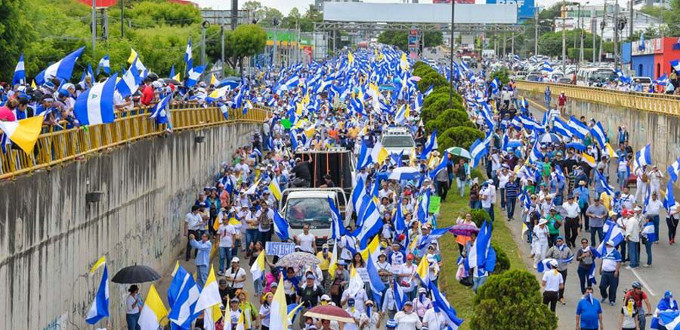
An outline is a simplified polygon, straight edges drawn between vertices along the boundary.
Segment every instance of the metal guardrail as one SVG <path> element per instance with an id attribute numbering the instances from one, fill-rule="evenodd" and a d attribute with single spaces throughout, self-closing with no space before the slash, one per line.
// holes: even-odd
<path id="1" fill-rule="evenodd" d="M 633 92 L 625 92 L 596 87 L 579 86 L 567 84 L 546 83 L 522 81 L 517 81 L 516 86 L 521 90 L 543 94 L 545 90 L 546 86 L 550 86 L 553 95 L 557 95 L 560 91 L 564 91 L 567 97 L 594 103 L 598 103 L 616 107 L 620 107 L 638 110 L 665 114 L 669 115 L 680 116 L 680 96 L 663 94 L 656 94 Z"/>
<path id="2" fill-rule="evenodd" d="M 163 134 L 168 128 L 166 124 L 160 125 L 156 124 L 153 119 L 149 118 L 151 107 L 130 110 L 116 113 L 116 119 L 113 123 L 86 127 L 77 127 L 65 129 L 61 129 L 57 126 L 45 126 L 36 144 L 33 154 L 28 154 L 20 149 L 8 146 L 6 154 L 0 153 L 0 179 L 5 179 L 37 170 L 51 167 L 75 159 L 81 159 L 88 155 L 120 145 L 144 138 Z M 173 131 L 177 131 L 243 122 L 248 123 L 262 123 L 268 115 L 269 111 L 261 108 L 252 108 L 244 115 L 242 109 L 229 109 L 229 121 L 225 119 L 220 109 L 215 107 L 204 108 L 193 104 L 170 105 L 169 115 Z"/>

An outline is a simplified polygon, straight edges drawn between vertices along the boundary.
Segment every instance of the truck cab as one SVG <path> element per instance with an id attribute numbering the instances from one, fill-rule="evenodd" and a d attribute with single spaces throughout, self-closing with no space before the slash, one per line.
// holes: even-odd
<path id="1" fill-rule="evenodd" d="M 282 191 L 282 197 L 279 203 L 279 211 L 281 215 L 290 226 L 290 237 L 302 234 L 304 224 L 309 225 L 311 234 L 315 235 L 317 248 L 320 249 L 323 244 L 328 243 L 332 245 L 329 241 L 332 235 L 332 229 L 331 210 L 328 198 L 333 200 L 341 215 L 344 214 L 345 208 L 347 204 L 346 196 L 342 188 L 290 188 Z"/>
<path id="2" fill-rule="evenodd" d="M 390 127 L 383 132 L 380 142 L 389 154 L 402 154 L 403 159 L 409 159 L 413 149 L 417 146 L 409 129 L 405 127 Z"/>

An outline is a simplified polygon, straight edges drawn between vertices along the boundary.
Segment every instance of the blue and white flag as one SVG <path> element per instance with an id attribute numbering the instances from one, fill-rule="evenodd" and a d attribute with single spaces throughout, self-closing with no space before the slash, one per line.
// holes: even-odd
<path id="1" fill-rule="evenodd" d="M 193 277 L 192 274 L 188 273 L 180 266 L 177 271 L 176 271 L 168 291 L 168 296 L 171 308 L 168 317 L 171 322 L 183 329 L 188 329 L 193 321 L 198 318 L 202 311 L 195 311 L 200 294 L 200 290 Z M 171 290 L 173 290 L 174 302 L 171 302 L 170 295 Z M 177 283 L 179 283 L 179 288 L 177 288 Z"/>
<path id="2" fill-rule="evenodd" d="M 169 94 L 160 101 L 155 105 L 149 118 L 155 119 L 156 124 L 168 124 L 169 120 L 167 114 L 167 109 L 170 99 L 172 98 L 172 94 Z M 132 71 L 131 69 L 127 71 Z"/>
<path id="3" fill-rule="evenodd" d="M 71 77 L 75 63 L 79 57 L 82 53 L 85 47 L 81 47 L 75 51 L 61 59 L 61 60 L 49 66 L 44 70 L 38 74 L 35 78 L 36 83 L 40 85 L 44 84 L 48 80 L 58 78 L 68 81 L 72 78 Z"/>
<path id="4" fill-rule="evenodd" d="M 646 46 L 645 43 L 644 33 L 645 32 L 641 33 L 638 48 L 638 50 L 641 51 L 645 50 Z"/>
<path id="5" fill-rule="evenodd" d="M 436 313 L 443 313 L 444 319 L 441 325 L 446 325 L 452 330 L 457 330 L 464 321 L 457 316 L 457 312 L 441 293 L 438 288 L 433 281 L 428 284 L 428 288 L 432 296 L 432 304 Z"/>
<path id="6" fill-rule="evenodd" d="M 680 330 L 680 311 L 676 310 L 669 310 L 663 311 L 658 313 L 658 317 L 663 323 L 666 329 L 671 330 Z"/>
<path id="7" fill-rule="evenodd" d="M 544 160 L 544 156 L 539 149 L 539 142 L 537 141 L 532 148 L 532 149 L 529 156 L 529 161 L 532 163 L 540 162 Z"/>
<path id="8" fill-rule="evenodd" d="M 332 198 L 328 196 L 328 200 L 330 207 L 331 211 L 332 233 L 332 238 L 336 240 L 340 239 L 340 237 L 346 235 L 346 230 L 343 219 L 341 215 Z"/>
<path id="9" fill-rule="evenodd" d="M 651 154 L 651 144 L 647 144 L 647 145 L 637 152 L 636 151 L 634 165 L 635 168 L 653 164 L 652 163 Z"/>
<path id="10" fill-rule="evenodd" d="M 606 134 L 604 129 L 601 123 L 598 121 L 590 130 L 590 132 L 595 140 L 597 141 L 600 146 L 601 149 L 605 149 L 607 140 Z"/>
<path id="11" fill-rule="evenodd" d="M 86 316 L 86 322 L 89 324 L 93 324 L 97 323 L 101 319 L 109 316 L 109 297 L 108 274 L 107 267 L 108 266 L 104 265 L 104 269 L 101 281 L 96 295 Z"/>
<path id="12" fill-rule="evenodd" d="M 273 210 L 274 215 L 273 222 L 275 231 L 277 235 L 280 239 L 283 242 L 288 241 L 290 238 L 289 234 L 290 228 L 290 227 L 286 220 L 282 217 L 281 216 L 277 210 Z"/>
<path id="13" fill-rule="evenodd" d="M 383 224 L 382 218 L 380 215 L 378 208 L 372 198 L 367 206 L 363 219 L 361 222 L 362 225 L 355 230 L 351 235 L 356 238 L 360 249 L 364 250 L 367 246 L 370 239 L 374 236 L 379 233 L 382 228 Z"/>
<path id="14" fill-rule="evenodd" d="M 420 251 L 426 247 L 431 243 L 438 239 L 445 234 L 452 228 L 450 227 L 444 227 L 446 228 L 435 229 L 431 231 L 429 235 L 424 235 L 426 236 L 421 237 L 421 239 L 418 243 L 417 247 Z"/>
<path id="15" fill-rule="evenodd" d="M 479 139 L 477 139 L 472 145 L 470 148 L 470 157 L 472 157 L 472 168 L 478 167 L 477 166 L 482 159 L 482 157 L 488 153 L 489 151 L 486 146 L 486 143 Z"/>
<path id="16" fill-rule="evenodd" d="M 673 181 L 668 180 L 666 194 L 663 201 L 663 205 L 667 212 L 670 212 L 672 207 L 676 204 L 676 201 L 674 197 L 673 188 Z"/>
<path id="17" fill-rule="evenodd" d="M 583 123 L 575 117 L 571 116 L 569 121 L 568 124 L 573 135 L 577 137 L 582 140 L 586 138 L 584 137 L 591 132 L 587 125 Z"/>
<path id="18" fill-rule="evenodd" d="M 676 60 L 674 60 L 670 62 L 670 64 L 676 71 L 680 72 L 680 61 Z M 680 41 L 680 38 L 679 39 Z"/>
<path id="19" fill-rule="evenodd" d="M 199 67 L 192 68 L 189 70 L 186 85 L 186 87 L 192 87 L 197 84 L 205 68 L 205 66 L 197 66 Z"/>
<path id="20" fill-rule="evenodd" d="M 553 121 L 553 132 L 562 136 L 567 137 L 572 137 L 572 133 L 568 124 L 558 117 L 555 117 Z"/>
<path id="21" fill-rule="evenodd" d="M 192 53 L 192 42 L 190 37 L 188 41 L 188 42 L 184 56 L 184 60 L 186 64 L 186 71 L 188 72 L 193 68 Z M 171 77 L 172 79 L 172 74 Z"/>
<path id="22" fill-rule="evenodd" d="M 399 234 L 404 233 L 407 229 L 403 213 L 402 206 L 402 197 L 400 197 L 399 202 L 400 203 L 396 206 L 396 210 L 394 214 L 393 221 L 395 228 L 396 233 Z"/>
<path id="23" fill-rule="evenodd" d="M 646 236 L 648 242 L 654 242 L 658 241 L 658 235 L 655 231 L 654 224 L 653 222 L 649 222 L 645 223 L 641 232 L 642 235 Z"/>
<path id="24" fill-rule="evenodd" d="M 465 258 L 464 263 L 464 267 L 468 272 L 471 268 L 475 268 L 478 270 L 481 268 L 485 268 L 486 264 L 487 253 L 490 247 L 491 239 L 491 225 L 485 221 L 482 226 L 475 241 L 472 245 L 467 257 Z"/>
<path id="25" fill-rule="evenodd" d="M 596 179 L 603 188 L 604 189 L 606 194 L 610 196 L 614 196 L 614 190 L 608 183 L 602 174 L 597 170 L 593 173 L 595 173 Z"/>
<path id="26" fill-rule="evenodd" d="M 16 66 L 14 72 L 13 78 L 12 81 L 12 85 L 24 84 L 26 83 L 25 78 L 25 66 L 23 54 L 21 54 L 20 57 L 19 61 Z"/>
<path id="27" fill-rule="evenodd" d="M 428 139 L 423 148 L 423 150 L 420 156 L 420 159 L 428 159 L 429 155 L 433 150 L 438 148 L 436 133 L 437 135 L 437 129 L 435 128 Z"/>
<path id="28" fill-rule="evenodd" d="M 383 293 L 386 289 L 385 285 L 382 281 L 378 272 L 376 265 L 376 261 L 372 259 L 374 257 L 369 253 L 367 262 L 366 263 L 366 269 L 368 274 L 370 287 L 376 307 L 378 308 L 382 307 Z"/>
<path id="29" fill-rule="evenodd" d="M 441 171 L 443 170 L 447 170 L 448 157 L 448 153 L 449 152 L 445 151 L 442 156 L 440 162 L 437 166 L 437 167 L 432 170 L 431 170 L 429 175 L 432 180 L 434 180 L 435 176 Z"/>
<path id="30" fill-rule="evenodd" d="M 395 303 L 397 308 L 397 310 L 403 310 L 403 307 L 405 304 L 409 299 L 395 278 L 393 281 L 393 287 Z"/>
<path id="31" fill-rule="evenodd" d="M 594 255 L 598 257 L 603 257 L 606 253 L 606 242 L 612 241 L 614 249 L 624 240 L 625 236 L 625 230 L 613 221 L 607 220 L 603 228 L 605 233 L 603 239 L 598 246 L 594 251 Z"/>
<path id="32" fill-rule="evenodd" d="M 106 123 L 110 123 L 114 121 L 114 107 L 113 98 L 117 74 L 116 73 L 102 83 L 98 83 L 88 90 L 78 96 L 74 108 L 75 115 L 81 125 L 94 125 Z"/>
<path id="33" fill-rule="evenodd" d="M 102 70 L 108 75 L 110 75 L 110 63 L 109 56 L 107 53 L 99 62 L 96 71 L 97 75 L 99 75 L 100 71 L 101 70 Z"/>
<path id="34" fill-rule="evenodd" d="M 123 75 L 121 80 L 116 84 L 116 88 L 122 97 L 124 98 L 133 94 L 136 92 L 141 82 L 141 78 L 138 71 L 134 69 L 137 59 L 135 59 L 130 69 L 126 71 Z"/>
<path id="35" fill-rule="evenodd" d="M 551 65 L 548 61 L 543 62 L 542 71 L 552 72 L 553 70 L 552 66 Z"/>
<path id="36" fill-rule="evenodd" d="M 429 213 L 429 209 L 431 193 L 430 189 L 426 189 L 426 191 L 422 194 L 420 199 L 418 202 L 416 214 L 418 220 L 422 223 L 423 223 L 427 222 Z"/>

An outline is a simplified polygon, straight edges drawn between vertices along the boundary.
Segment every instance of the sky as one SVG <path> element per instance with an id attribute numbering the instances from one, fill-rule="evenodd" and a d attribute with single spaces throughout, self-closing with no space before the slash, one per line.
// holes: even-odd
<path id="1" fill-rule="evenodd" d="M 277 9 L 283 13 L 283 15 L 287 15 L 293 7 L 297 7 L 301 13 L 305 12 L 309 5 L 314 3 L 314 0 L 258 0 L 263 6 L 272 7 Z M 196 3 L 201 7 L 217 9 L 231 9 L 231 1 L 227 0 L 190 0 Z M 555 3 L 562 1 L 560 0 L 534 0 L 538 6 L 550 6 Z M 401 3 L 401 0 L 364 0 L 364 2 L 387 3 Z M 604 0 L 592 0 L 589 2 L 593 4 L 605 2 Z M 433 0 L 420 0 L 419 3 L 431 3 Z M 475 0 L 479 3 L 485 3 L 485 0 Z M 239 0 L 240 5 L 247 0 Z M 577 1 L 585 4 L 587 1 Z"/>

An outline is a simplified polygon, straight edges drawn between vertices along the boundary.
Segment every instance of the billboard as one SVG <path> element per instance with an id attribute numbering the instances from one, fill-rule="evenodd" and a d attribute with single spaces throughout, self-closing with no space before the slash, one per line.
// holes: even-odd
<path id="1" fill-rule="evenodd" d="M 518 6 L 518 19 L 521 21 L 527 19 L 533 18 L 535 14 L 534 12 L 535 8 L 535 4 L 534 0 L 486 0 L 486 4 L 510 4 Z"/>
<path id="2" fill-rule="evenodd" d="M 324 2 L 324 8 L 323 17 L 324 21 L 343 22 L 368 22 L 383 23 L 387 22 L 400 23 L 408 23 L 449 24 L 451 20 L 451 9 L 442 10 L 444 4 L 369 3 L 353 2 Z M 455 24 L 517 24 L 517 14 L 514 10 L 515 4 L 497 4 L 462 4 L 455 7 Z"/>

